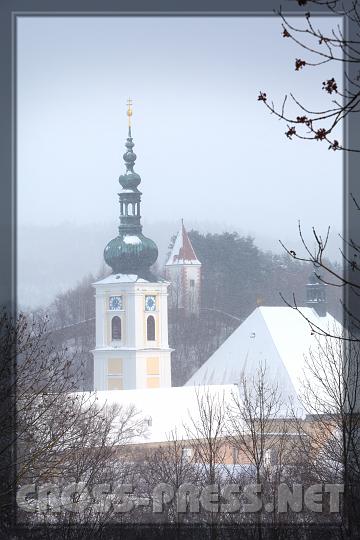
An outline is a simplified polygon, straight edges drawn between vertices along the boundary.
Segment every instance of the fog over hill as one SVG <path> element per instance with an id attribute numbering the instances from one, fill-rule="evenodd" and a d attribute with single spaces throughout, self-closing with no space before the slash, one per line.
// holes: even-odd
<path id="1" fill-rule="evenodd" d="M 141 176 L 142 207 L 144 233 L 158 243 L 161 266 L 171 237 L 178 229 L 183 216 L 186 228 L 205 233 L 237 232 L 244 236 L 251 235 L 259 249 L 280 253 L 279 238 L 298 253 L 299 249 L 297 219 L 301 220 L 309 246 L 313 248 L 312 225 L 324 236 L 328 224 L 334 227 L 333 240 L 327 256 L 336 259 L 338 243 L 335 233 L 342 228 L 343 153 L 329 152 L 327 143 L 303 144 L 285 137 L 284 129 L 257 100 L 261 88 L 277 101 L 296 88 L 296 98 L 315 107 L 324 105 L 324 91 L 319 83 L 329 77 L 327 64 L 300 74 L 292 66 L 298 52 L 297 45 L 288 40 L 285 45 L 280 22 L 276 17 L 173 17 L 77 17 L 24 17 L 18 22 L 17 37 L 18 120 L 17 131 L 17 190 L 19 297 L 20 304 L 32 307 L 48 304 L 58 292 L 66 290 L 91 272 L 98 273 L 102 265 L 102 253 L 107 242 L 116 235 L 119 210 L 117 177 L 125 171 L 123 156 L 127 130 L 126 102 L 130 95 L 133 100 L 132 130 L 137 158 L 135 171 Z M 324 32 L 332 32 L 333 17 L 316 18 Z M 266 53 L 269 42 L 276 62 L 277 77 Z M 332 68 L 331 76 L 341 80 L 341 62 Z"/>
<path id="2" fill-rule="evenodd" d="M 72 223 L 66 223 L 55 226 L 42 226 L 28 225 L 19 227 L 18 234 L 18 303 L 21 308 L 34 309 L 47 306 L 54 298 L 57 293 L 63 292 L 76 285 L 82 278 L 90 273 L 99 273 L 104 274 L 110 270 L 103 261 L 103 250 L 108 241 L 115 236 L 117 231 L 116 224 L 110 221 L 100 224 L 76 225 Z M 154 223 L 148 223 L 144 220 L 143 233 L 155 240 L 159 249 L 159 255 L 158 262 L 160 267 L 164 264 L 170 239 L 179 230 L 180 221 L 161 221 Z M 203 233 L 210 232 L 212 233 L 237 230 L 231 224 L 189 221 L 185 223 L 187 230 L 196 229 Z M 265 236 L 253 235 L 255 239 L 255 244 L 263 250 L 281 253 L 282 249 L 277 239 L 272 239 Z M 338 260 L 338 249 L 339 243 L 334 233 L 329 248 L 329 257 Z M 294 228 L 293 240 L 284 239 L 292 249 L 300 249 L 299 242 Z M 239 233 L 245 236 L 252 232 L 237 229 Z"/>

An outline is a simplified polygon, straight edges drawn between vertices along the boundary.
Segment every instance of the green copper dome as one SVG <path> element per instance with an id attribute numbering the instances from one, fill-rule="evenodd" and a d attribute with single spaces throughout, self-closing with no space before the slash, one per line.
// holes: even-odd
<path id="1" fill-rule="evenodd" d="M 126 172 L 119 177 L 119 182 L 123 189 L 119 192 L 120 210 L 120 216 L 119 235 L 111 240 L 105 248 L 104 253 L 105 262 L 112 268 L 113 273 L 131 274 L 135 274 L 145 278 L 153 277 L 150 272 L 150 267 L 156 262 L 158 255 L 158 250 L 156 245 L 153 241 L 142 234 L 141 217 L 140 212 L 141 192 L 137 189 L 142 177 L 133 171 L 136 155 L 133 151 L 134 144 L 131 134 L 131 128 L 129 125 L 129 134 L 125 145 L 127 150 L 123 156 L 126 167 Z"/>
<path id="2" fill-rule="evenodd" d="M 150 239 L 146 237 L 141 233 L 134 235 L 125 234 L 117 236 L 108 243 L 104 251 L 105 262 L 112 268 L 113 273 L 136 274 L 144 277 L 149 271 L 150 266 L 156 262 L 158 255 L 158 250 L 156 244 Z"/>

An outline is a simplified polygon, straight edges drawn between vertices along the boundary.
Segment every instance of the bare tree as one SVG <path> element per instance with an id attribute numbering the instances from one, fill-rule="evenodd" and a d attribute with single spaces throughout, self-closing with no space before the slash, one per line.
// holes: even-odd
<path id="1" fill-rule="evenodd" d="M 318 81 L 325 95 L 330 101 L 319 110 L 311 105 L 304 105 L 298 96 L 290 93 L 290 101 L 297 112 L 293 113 L 288 110 L 289 99 L 286 94 L 281 107 L 276 107 L 265 91 L 259 93 L 258 100 L 264 104 L 271 113 L 287 124 L 286 136 L 290 139 L 294 138 L 328 142 L 328 149 L 359 152 L 360 148 L 350 147 L 348 143 L 340 143 L 335 133 L 349 117 L 355 118 L 360 104 L 359 66 L 360 62 L 360 13 L 358 0 L 297 0 L 298 5 L 306 10 L 303 25 L 296 23 L 296 19 L 285 16 L 281 9 L 277 12 L 282 22 L 282 34 L 285 39 L 294 42 L 307 58 L 296 58 L 294 62 L 295 69 L 299 73 L 325 64 L 330 70 L 334 64 L 342 64 L 344 71 L 343 81 L 336 81 L 329 71 L 329 77 L 324 81 Z M 288 255 L 294 260 L 310 263 L 314 266 L 316 275 L 320 280 L 338 290 L 340 294 L 344 292 L 355 299 L 359 296 L 360 288 L 358 256 L 360 251 L 359 242 L 356 238 L 341 238 L 343 245 L 341 251 L 343 264 L 338 267 L 332 266 L 326 256 L 330 227 L 323 236 L 313 228 L 311 241 L 306 240 L 299 222 L 299 234 L 303 249 L 300 254 L 281 243 Z M 349 340 L 357 340 L 360 327 L 360 320 L 354 309 L 342 301 L 342 310 L 352 335 L 342 336 Z M 309 12 L 311 6 L 324 12 L 342 19 L 341 23 L 334 17 L 334 24 L 331 31 L 324 31 L 319 27 L 316 12 Z M 360 210 L 356 197 L 350 193 L 354 210 Z M 325 333 L 318 327 L 312 324 L 312 331 L 319 333 Z M 352 38 L 344 33 L 346 28 L 352 28 Z M 293 298 L 293 307 L 297 308 L 297 300 Z"/>
<path id="2" fill-rule="evenodd" d="M 215 497 L 220 497 L 223 472 L 223 467 L 226 453 L 225 422 L 226 412 L 224 392 L 212 392 L 208 387 L 199 387 L 195 389 L 196 395 L 196 410 L 190 415 L 188 423 L 184 426 L 193 456 L 193 460 L 199 472 L 199 493 L 209 490 L 216 493 Z M 207 522 L 210 528 L 210 538 L 217 538 L 218 526 L 221 521 L 222 517 L 219 513 L 219 499 L 203 508 L 199 518 Z"/>
<path id="3" fill-rule="evenodd" d="M 160 513 L 159 518 L 164 522 L 180 524 L 191 521 L 193 516 L 178 511 L 177 496 L 180 487 L 184 484 L 198 484 L 199 480 L 199 470 L 194 461 L 194 455 L 188 442 L 178 436 L 176 427 L 168 436 L 168 441 L 156 448 L 148 451 L 142 464 L 140 469 L 140 473 L 146 484 L 147 495 L 152 497 L 158 485 L 165 484 L 171 488 L 171 499 L 169 503 L 164 505 L 164 511 Z"/>
<path id="4" fill-rule="evenodd" d="M 284 468 L 289 459 L 288 418 L 286 404 L 276 383 L 269 381 L 266 364 L 260 364 L 255 374 L 251 377 L 242 376 L 238 384 L 238 392 L 233 393 L 231 402 L 227 408 L 227 434 L 229 442 L 238 455 L 238 461 L 247 463 L 253 467 L 253 471 L 246 469 L 247 481 L 255 480 L 257 485 L 261 485 L 262 495 L 270 495 L 275 502 L 275 490 L 283 476 Z M 257 521 L 258 525 L 257 532 L 258 538 L 262 538 L 262 530 L 261 523 L 266 519 L 263 514 L 259 514 Z M 274 504 L 273 522 L 276 517 Z"/>
<path id="5" fill-rule="evenodd" d="M 326 337 L 317 337 L 317 347 L 312 349 L 307 356 L 304 375 L 302 402 L 311 422 L 303 423 L 296 421 L 299 438 L 298 451 L 307 456 L 303 463 L 308 463 L 308 470 L 311 474 L 312 480 L 331 483 L 342 482 L 344 486 L 344 504 L 343 528 L 346 535 L 351 538 L 357 521 L 356 516 L 359 500 L 360 460 L 359 456 L 360 440 L 359 392 L 360 380 L 360 346 L 358 341 L 345 344 L 340 335 L 338 338 Z"/>
<path id="6" fill-rule="evenodd" d="M 344 83 L 338 81 L 332 76 L 321 82 L 322 88 L 331 101 L 321 110 L 302 104 L 298 97 L 291 93 L 289 98 L 298 110 L 295 114 L 287 112 L 287 94 L 284 99 L 281 107 L 277 108 L 272 101 L 270 103 L 266 92 L 260 92 L 258 100 L 264 103 L 270 112 L 287 123 L 287 130 L 285 134 L 290 140 L 294 137 L 307 140 L 326 141 L 329 149 L 359 152 L 359 148 L 349 146 L 339 142 L 334 136 L 337 127 L 350 115 L 360 111 L 360 86 L 358 82 L 358 72 L 354 76 L 348 72 L 350 67 L 360 63 L 360 41 L 358 32 L 355 39 L 349 39 L 344 33 L 342 26 L 339 22 L 335 24 L 330 32 L 325 32 L 318 27 L 317 21 L 308 10 L 304 15 L 304 25 L 300 26 L 294 23 L 292 18 L 285 17 L 280 8 L 278 13 L 282 21 L 282 33 L 283 37 L 297 44 L 304 52 L 306 59 L 296 58 L 294 64 L 295 70 L 299 72 L 325 64 L 341 63 L 349 69 L 345 72 Z M 298 0 L 299 6 L 315 5 L 320 7 L 331 15 L 337 15 L 344 18 L 358 28 L 360 27 L 360 12 L 358 0 L 351 1 L 343 0 Z"/>
<path id="7" fill-rule="evenodd" d="M 203 478 L 207 483 L 214 484 L 219 480 L 219 470 L 218 465 L 224 463 L 225 450 L 224 443 L 226 407 L 225 409 L 224 395 L 221 391 L 217 394 L 212 392 L 207 388 L 198 387 L 195 391 L 196 393 L 197 409 L 195 413 L 190 416 L 189 422 L 185 426 L 186 433 L 194 453 L 195 462 L 200 466 Z"/>
<path id="8" fill-rule="evenodd" d="M 42 467 L 41 476 L 42 482 L 39 486 L 42 495 L 37 504 L 37 509 L 34 520 L 50 527 L 54 524 L 61 525 L 61 530 L 66 538 L 74 536 L 87 538 L 91 535 L 96 535 L 108 524 L 113 522 L 120 523 L 123 519 L 123 515 L 117 512 L 117 504 L 121 502 L 121 497 L 117 492 L 117 486 L 132 483 L 135 472 L 128 444 L 134 437 L 143 431 L 143 421 L 133 407 L 124 408 L 117 405 L 99 407 L 93 395 L 89 403 L 81 412 L 75 410 L 76 421 L 73 425 L 71 431 L 66 433 L 47 457 L 51 464 L 46 467 L 46 478 L 44 478 L 44 463 L 38 464 Z M 36 470 L 32 477 L 38 485 L 40 475 Z M 66 411 L 66 419 L 70 411 Z M 54 504 L 54 492 L 56 496 Z"/>
<path id="9" fill-rule="evenodd" d="M 250 379 L 243 375 L 238 384 L 239 392 L 232 395 L 232 402 L 228 409 L 228 435 L 233 446 L 241 450 L 251 464 L 255 466 L 256 481 L 260 484 L 266 471 L 265 462 L 266 452 L 277 452 L 285 429 L 285 422 L 279 422 L 279 412 L 284 413 L 284 403 L 281 397 L 281 393 L 276 384 L 269 384 L 266 365 L 260 364 L 254 376 Z"/>
<path id="10" fill-rule="evenodd" d="M 14 496 L 18 490 L 28 484 L 34 484 L 38 490 L 49 484 L 63 488 L 72 483 L 81 484 L 86 491 L 95 482 L 110 480 L 114 481 L 125 471 L 121 465 L 127 460 L 125 450 L 127 443 L 143 429 L 142 420 L 133 408 L 99 406 L 95 393 L 76 393 L 78 382 L 71 369 L 73 358 L 66 349 L 58 349 L 51 344 L 45 320 L 29 319 L 21 314 L 14 320 L 8 317 L 4 311 L 0 319 L 1 390 L 0 415 L 3 427 L 1 438 L 0 455 L 9 459 L 1 459 L 1 478 L 6 479 L 6 468 L 10 467 L 13 473 L 1 485 L 1 522 L 2 532 L 6 537 L 10 524 L 7 519 L 10 508 L 5 501 L 9 494 Z M 85 512 L 73 513 L 58 509 L 55 513 L 49 504 L 40 501 L 35 513 L 29 515 L 18 507 L 21 518 L 38 523 L 40 518 L 45 523 L 79 524 L 94 513 L 91 504 Z M 98 513 L 96 521 L 98 527 L 103 524 L 106 516 Z"/>

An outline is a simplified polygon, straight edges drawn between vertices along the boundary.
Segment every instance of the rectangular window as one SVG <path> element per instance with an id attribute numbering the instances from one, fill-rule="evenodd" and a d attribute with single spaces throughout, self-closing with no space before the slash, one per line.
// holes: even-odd
<path id="1" fill-rule="evenodd" d="M 159 388 L 160 384 L 160 381 L 159 377 L 156 377 L 152 376 L 147 378 L 147 387 L 150 388 Z"/>
<path id="2" fill-rule="evenodd" d="M 118 377 L 111 377 L 113 378 L 108 378 L 108 390 L 122 390 L 123 388 L 122 378 Z"/>
<path id="3" fill-rule="evenodd" d="M 155 375 L 159 375 L 159 359 L 158 357 L 155 357 L 151 358 L 147 358 L 147 374 L 148 376 Z"/>
<path id="4" fill-rule="evenodd" d="M 110 358 L 112 359 L 108 359 L 108 374 L 111 375 L 122 375 L 123 370 L 122 359 L 120 358 Z"/>
<path id="5" fill-rule="evenodd" d="M 182 458 L 185 460 L 190 460 L 192 456 L 192 449 L 190 448 L 182 448 Z"/>

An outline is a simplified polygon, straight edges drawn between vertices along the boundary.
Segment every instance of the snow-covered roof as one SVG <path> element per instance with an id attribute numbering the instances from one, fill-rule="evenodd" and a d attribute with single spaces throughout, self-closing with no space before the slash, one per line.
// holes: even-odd
<path id="1" fill-rule="evenodd" d="M 140 277 L 136 274 L 112 274 L 100 280 L 93 283 L 93 285 L 103 285 L 123 283 L 135 283 L 133 282 L 142 283 L 162 283 L 167 284 L 168 282 L 161 278 L 156 278 L 152 281 Z"/>
<path id="2" fill-rule="evenodd" d="M 136 245 L 141 244 L 142 242 L 138 235 L 130 235 L 128 234 L 123 236 L 123 241 L 125 244 Z"/>
<path id="3" fill-rule="evenodd" d="M 184 426 L 191 426 L 191 417 L 196 423 L 199 417 L 197 395 L 199 399 L 207 393 L 215 403 L 224 401 L 225 405 L 233 402 L 233 395 L 237 393 L 238 389 L 236 385 L 213 385 L 196 387 L 192 386 L 146 389 L 98 391 L 94 394 L 100 407 L 106 403 L 110 405 L 115 403 L 124 407 L 133 405 L 143 418 L 149 421 L 145 434 L 131 441 L 133 443 L 147 443 L 164 442 L 171 439 L 171 433 L 176 431 L 178 439 L 188 440 L 189 436 Z"/>
<path id="4" fill-rule="evenodd" d="M 323 338 L 317 334 L 312 332 L 309 324 L 305 318 L 325 331 L 339 335 L 342 329 L 340 324 L 328 313 L 321 318 L 314 309 L 308 307 L 300 308 L 303 317 L 294 309 L 290 307 L 267 307 L 263 306 L 255 309 L 252 313 L 196 372 L 187 382 L 187 386 L 203 384 L 209 385 L 230 384 L 237 383 L 242 377 L 251 378 L 255 376 L 260 364 L 265 365 L 268 380 L 277 384 L 282 393 L 284 400 L 291 399 L 295 405 L 299 407 L 298 398 L 301 394 L 306 364 L 305 358 L 311 350 L 315 351 Z"/>
<path id="5" fill-rule="evenodd" d="M 119 283 L 119 282 L 124 283 L 143 282 L 147 282 L 148 281 L 144 279 L 135 274 L 111 274 L 105 278 L 94 283 L 94 285 L 102 284 L 106 284 Z"/>
<path id="6" fill-rule="evenodd" d="M 165 266 L 174 265 L 184 264 L 193 265 L 201 265 L 200 261 L 198 260 L 193 247 L 183 224 L 183 222 L 181 228 L 177 235 L 175 242 L 168 260 Z"/>

